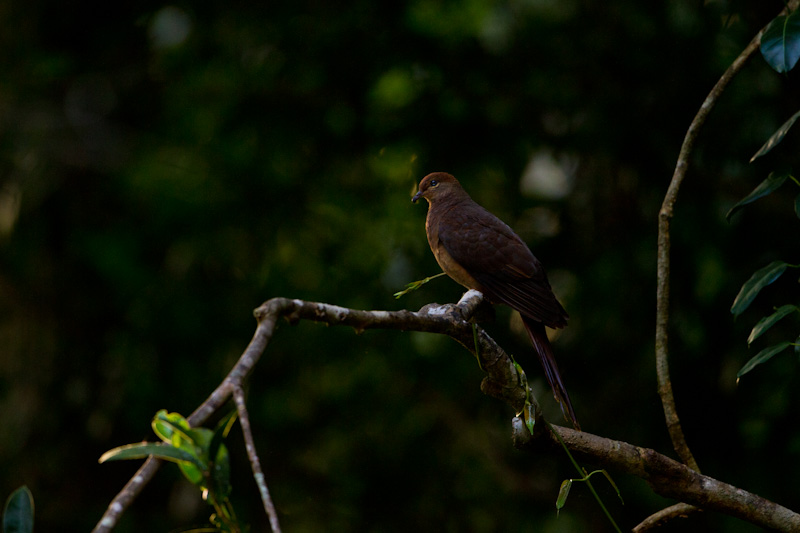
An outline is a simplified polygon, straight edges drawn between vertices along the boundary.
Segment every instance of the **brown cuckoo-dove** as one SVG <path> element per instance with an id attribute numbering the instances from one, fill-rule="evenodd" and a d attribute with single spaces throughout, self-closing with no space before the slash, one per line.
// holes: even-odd
<path id="1" fill-rule="evenodd" d="M 543 267 L 520 237 L 506 224 L 474 201 L 451 174 L 437 172 L 424 176 L 412 201 L 425 198 L 429 204 L 426 222 L 427 239 L 437 261 L 445 273 L 464 287 L 480 291 L 490 302 L 506 304 L 520 313 L 522 321 L 544 370 L 545 376 L 564 414 L 576 428 L 580 428 L 553 354 L 552 348 L 544 327 L 561 328 L 567 325 L 568 315 L 553 293 Z"/>

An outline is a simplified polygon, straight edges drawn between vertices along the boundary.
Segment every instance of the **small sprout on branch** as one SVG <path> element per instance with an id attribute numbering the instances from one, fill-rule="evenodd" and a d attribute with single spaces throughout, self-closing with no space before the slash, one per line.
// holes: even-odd
<path id="1" fill-rule="evenodd" d="M 398 299 L 410 292 L 414 291 L 418 289 L 423 285 L 436 278 L 444 275 L 446 273 L 442 272 L 433 276 L 426 277 L 425 279 L 409 283 L 404 290 L 396 293 L 394 293 L 394 298 Z"/>

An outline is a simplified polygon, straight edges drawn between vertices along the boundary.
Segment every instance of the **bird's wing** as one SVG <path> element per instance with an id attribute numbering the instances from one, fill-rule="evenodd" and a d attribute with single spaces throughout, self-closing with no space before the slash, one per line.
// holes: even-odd
<path id="1" fill-rule="evenodd" d="M 439 221 L 438 230 L 439 242 L 456 262 L 464 268 L 482 287 L 475 287 L 483 291 L 489 300 L 508 305 L 522 314 L 551 327 L 564 327 L 569 316 L 554 296 L 541 263 L 535 258 L 525 243 L 505 223 L 477 204 L 462 205 L 448 211 Z"/>

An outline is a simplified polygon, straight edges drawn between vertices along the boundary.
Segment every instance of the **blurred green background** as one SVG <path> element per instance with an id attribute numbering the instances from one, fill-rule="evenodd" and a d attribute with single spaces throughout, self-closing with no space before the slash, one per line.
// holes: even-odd
<path id="1" fill-rule="evenodd" d="M 256 325 L 251 310 L 271 297 L 286 296 L 367 309 L 417 309 L 428 302 L 455 302 L 463 290 L 445 277 L 398 301 L 391 296 L 408 282 L 439 272 L 424 236 L 425 207 L 409 203 L 416 183 L 431 170 L 455 173 L 473 197 L 515 228 L 543 262 L 572 320 L 554 346 L 583 430 L 673 454 L 656 391 L 653 351 L 657 213 L 687 127 L 714 82 L 754 34 L 781 10 L 781 2 L 699 1 L 438 0 L 322 2 L 71 3 L 32 0 L 0 3 L 2 59 L 0 82 L 0 486 L 3 498 L 24 482 L 36 497 L 38 531 L 87 531 L 138 465 L 131 462 L 97 464 L 104 450 L 152 437 L 148 422 L 160 407 L 188 415 L 219 382 L 247 344 Z M 517 453 L 509 443 L 511 410 L 480 393 L 481 372 L 469 354 L 447 338 L 418 334 L 282 324 L 251 380 L 249 402 L 262 462 L 285 531 L 495 531 L 544 532 L 612 530 L 585 489 L 577 484 L 558 519 L 553 508 L 561 479 L 576 475 L 564 457 Z M 704 472 L 798 510 L 798 360 L 785 353 L 735 384 L 735 373 L 760 346 L 748 352 L 745 338 L 757 318 L 796 298 L 798 286 L 790 275 L 768 290 L 735 322 L 728 310 L 750 273 L 774 259 L 797 261 L 796 219 L 790 186 L 726 221 L 723 214 L 772 170 L 797 159 L 798 135 L 793 132 L 773 154 L 749 165 L 749 157 L 800 104 L 797 75 L 778 76 L 757 56 L 733 82 L 703 131 L 677 206 L 673 229 L 671 364 L 673 384 L 688 441 Z M 206 521 L 210 512 L 171 464 L 166 466 L 126 514 L 117 532 L 163 531 Z M 623 529 L 672 502 L 653 495 L 643 481 L 617 474 L 625 506 L 602 480 L 595 483 Z M 511 329 L 509 311 L 501 308 L 488 332 L 523 362 L 551 421 L 564 424 L 525 339 Z M 255 532 L 268 531 L 238 430 L 232 434 L 234 505 Z M 672 530 L 756 532 L 758 528 L 710 513 Z M 767 337 L 795 338 L 797 323 L 787 319 Z"/>

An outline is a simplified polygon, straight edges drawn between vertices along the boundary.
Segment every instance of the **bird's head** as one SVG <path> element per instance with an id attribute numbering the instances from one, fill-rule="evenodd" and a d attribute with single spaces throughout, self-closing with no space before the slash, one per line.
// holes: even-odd
<path id="1" fill-rule="evenodd" d="M 421 181 L 419 185 L 418 191 L 412 198 L 412 202 L 416 203 L 420 198 L 425 198 L 431 203 L 442 198 L 454 196 L 459 197 L 467 194 L 458 181 L 450 174 L 442 172 L 436 172 L 427 175 Z"/>

